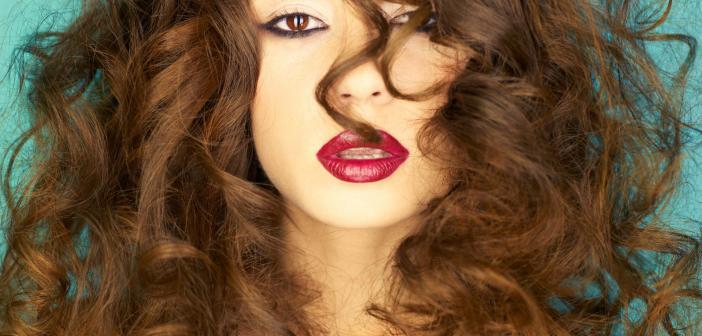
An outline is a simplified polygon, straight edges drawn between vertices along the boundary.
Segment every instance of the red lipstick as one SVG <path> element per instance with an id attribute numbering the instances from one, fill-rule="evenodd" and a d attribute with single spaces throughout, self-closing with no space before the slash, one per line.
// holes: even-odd
<path id="1" fill-rule="evenodd" d="M 408 157 L 409 151 L 387 132 L 378 130 L 381 136 L 381 143 L 374 144 L 363 141 L 362 137 L 350 130 L 346 130 L 328 141 L 316 154 L 317 158 L 332 175 L 343 181 L 357 183 L 378 181 L 391 175 Z M 370 158 L 379 155 L 384 157 Z"/>

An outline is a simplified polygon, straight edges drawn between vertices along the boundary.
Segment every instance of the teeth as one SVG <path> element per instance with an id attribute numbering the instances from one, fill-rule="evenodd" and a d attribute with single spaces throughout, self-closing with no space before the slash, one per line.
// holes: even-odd
<path id="1" fill-rule="evenodd" d="M 345 159 L 370 159 L 383 158 L 388 157 L 388 155 L 382 154 L 362 155 L 350 155 L 340 154 L 339 157 Z"/>
<path id="2" fill-rule="evenodd" d="M 352 148 L 342 151 L 338 153 L 338 157 L 345 159 L 370 159 L 383 158 L 391 156 L 390 154 L 385 151 L 376 148 L 362 147 L 358 147 L 356 148 Z"/>

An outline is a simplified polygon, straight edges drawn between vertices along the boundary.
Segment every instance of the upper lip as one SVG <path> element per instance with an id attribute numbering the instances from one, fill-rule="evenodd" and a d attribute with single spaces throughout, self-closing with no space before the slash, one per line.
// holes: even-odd
<path id="1" fill-rule="evenodd" d="M 382 130 L 377 130 L 381 137 L 380 143 L 376 144 L 365 142 L 361 136 L 350 130 L 346 130 L 331 139 L 318 151 L 317 156 L 327 158 L 333 157 L 339 152 L 350 148 L 365 147 L 381 149 L 389 153 L 394 156 L 406 156 L 410 152 L 403 146 L 390 134 Z"/>

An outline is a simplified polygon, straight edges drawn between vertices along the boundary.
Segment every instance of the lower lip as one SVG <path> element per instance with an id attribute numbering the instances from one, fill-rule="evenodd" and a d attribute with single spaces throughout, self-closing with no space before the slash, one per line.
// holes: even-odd
<path id="1" fill-rule="evenodd" d="M 383 158 L 367 159 L 345 159 L 334 156 L 330 157 L 317 157 L 327 171 L 337 178 L 343 181 L 357 183 L 372 182 L 384 179 L 392 175 L 395 171 L 407 158 L 407 156 L 392 156 Z"/>

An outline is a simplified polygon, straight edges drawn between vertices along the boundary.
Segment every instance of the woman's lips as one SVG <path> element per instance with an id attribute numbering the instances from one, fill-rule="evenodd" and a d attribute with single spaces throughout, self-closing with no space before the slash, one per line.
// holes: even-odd
<path id="1" fill-rule="evenodd" d="M 387 132 L 378 130 L 381 136 L 381 142 L 377 144 L 367 143 L 357 134 L 349 130 L 339 134 L 326 143 L 318 152 L 316 156 L 328 172 L 329 171 L 335 177 L 344 181 L 356 183 L 377 181 L 385 178 L 391 175 L 408 157 L 409 151 Z M 338 153 L 348 148 L 366 147 L 382 149 L 391 155 L 389 157 L 366 159 L 345 159 L 338 156 Z"/>

